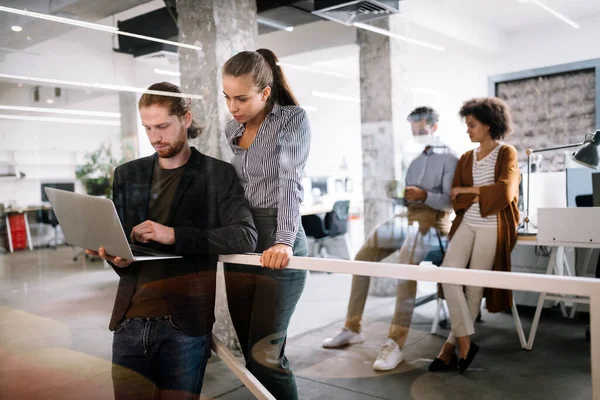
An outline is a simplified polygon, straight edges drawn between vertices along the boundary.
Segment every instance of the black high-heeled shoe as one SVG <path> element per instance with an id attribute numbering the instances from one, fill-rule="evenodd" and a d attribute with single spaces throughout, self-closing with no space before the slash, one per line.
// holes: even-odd
<path id="1" fill-rule="evenodd" d="M 446 364 L 443 360 L 439 358 L 435 358 L 431 364 L 429 366 L 429 371 L 432 372 L 440 372 L 456 368 L 458 364 L 458 358 L 455 353 L 453 353 L 450 360 L 448 364 Z"/>
<path id="2" fill-rule="evenodd" d="M 479 345 L 478 347 L 474 342 L 471 342 L 470 345 L 466 358 L 460 358 L 459 362 L 458 363 L 459 369 L 459 373 L 462 374 L 466 371 L 472 362 L 476 355 L 479 349 Z"/>

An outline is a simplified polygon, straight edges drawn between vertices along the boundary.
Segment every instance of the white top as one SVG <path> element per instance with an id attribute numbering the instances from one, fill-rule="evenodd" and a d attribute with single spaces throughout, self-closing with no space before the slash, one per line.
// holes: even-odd
<path id="1" fill-rule="evenodd" d="M 473 150 L 473 165 L 472 169 L 473 181 L 473 186 L 478 187 L 488 185 L 495 183 L 495 168 L 501 144 L 498 144 L 492 151 L 481 160 L 477 160 L 476 154 L 476 150 Z M 471 226 L 484 227 L 497 227 L 497 215 L 493 215 L 485 217 L 481 217 L 479 202 L 474 202 L 466 212 L 463 218 L 464 222 Z"/>

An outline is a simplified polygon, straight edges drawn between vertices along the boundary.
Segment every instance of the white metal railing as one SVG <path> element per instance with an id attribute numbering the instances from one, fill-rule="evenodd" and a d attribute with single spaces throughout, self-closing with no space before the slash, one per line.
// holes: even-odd
<path id="1" fill-rule="evenodd" d="M 569 277 L 524 273 L 474 270 L 466 269 L 443 268 L 432 266 L 419 266 L 400 264 L 325 259 L 302 257 L 294 257 L 287 268 L 377 277 L 466 285 L 492 288 L 550 293 L 589 297 L 591 346 L 590 351 L 593 400 L 600 400 L 600 280 L 589 278 Z M 270 400 L 274 398 L 251 374 L 247 369 L 234 358 L 217 338 L 213 343 L 213 350 L 242 381 L 251 392 L 259 399 Z M 259 255 L 253 254 L 220 256 L 218 261 L 228 263 L 254 265 L 260 268 Z"/>

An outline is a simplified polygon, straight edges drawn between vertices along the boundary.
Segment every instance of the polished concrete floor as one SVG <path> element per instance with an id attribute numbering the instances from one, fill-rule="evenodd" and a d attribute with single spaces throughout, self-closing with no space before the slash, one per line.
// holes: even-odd
<path id="1" fill-rule="evenodd" d="M 585 313 L 572 320 L 564 319 L 556 309 L 544 311 L 533 351 L 529 352 L 520 349 L 512 318 L 509 314 L 483 314 L 483 322 L 477 324 L 475 340 L 482 348 L 471 369 L 464 377 L 455 372 L 432 374 L 426 368 L 439 349 L 447 332 L 441 329 L 438 335 L 429 335 L 434 304 L 420 307 L 415 314 L 404 363 L 388 373 L 376 373 L 371 366 L 386 335 L 394 305 L 393 298 L 369 298 L 365 318 L 366 343 L 339 350 L 323 350 L 319 345 L 325 337 L 335 334 L 342 324 L 350 286 L 350 276 L 312 273 L 309 278 L 306 289 L 291 323 L 287 352 L 296 374 L 301 399 L 427 399 L 591 399 L 589 344 L 584 338 L 586 322 Z M 24 251 L 8 255 L 0 255 L 0 399 L 111 399 L 110 358 L 112 335 L 107 326 L 116 291 L 117 275 L 100 262 L 92 262 L 83 258 L 73 261 L 76 251 L 69 247 L 61 247 L 57 250 Z M 254 398 L 217 357 L 212 356 L 207 371 L 203 393 L 205 399 L 249 399 Z M 532 315 L 532 309 L 521 309 L 524 326 L 528 332 Z"/>

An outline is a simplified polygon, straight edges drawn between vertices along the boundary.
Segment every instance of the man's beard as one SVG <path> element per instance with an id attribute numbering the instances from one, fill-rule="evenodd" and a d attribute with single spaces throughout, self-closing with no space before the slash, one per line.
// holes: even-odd
<path id="1" fill-rule="evenodd" d="M 180 153 L 184 147 L 187 141 L 187 136 L 182 136 L 183 138 L 173 144 L 169 144 L 165 149 L 158 151 L 158 154 L 160 158 L 172 158 L 174 157 Z M 186 129 L 181 129 L 184 130 Z"/>

